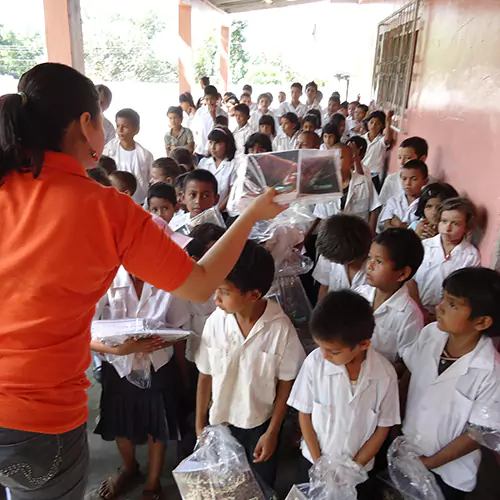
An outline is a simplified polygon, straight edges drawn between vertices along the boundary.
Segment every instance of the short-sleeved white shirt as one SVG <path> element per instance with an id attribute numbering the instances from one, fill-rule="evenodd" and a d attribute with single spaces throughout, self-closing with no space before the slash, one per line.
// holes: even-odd
<path id="1" fill-rule="evenodd" d="M 417 338 L 424 325 L 423 315 L 418 306 L 410 296 L 405 283 L 400 289 L 374 311 L 375 329 L 371 341 L 373 347 L 388 360 L 394 363 L 404 347 L 412 344 Z M 369 285 L 365 285 L 354 290 L 368 300 L 372 306 L 375 298 L 376 288 Z"/>
<path id="2" fill-rule="evenodd" d="M 394 196 L 397 196 L 404 192 L 400 176 L 400 171 L 389 174 L 385 179 L 379 196 L 380 201 L 382 205 L 386 205 L 390 198 Z M 429 176 L 428 183 L 438 182 L 438 180 L 432 176 Z"/>
<path id="3" fill-rule="evenodd" d="M 215 125 L 214 119 L 213 119 L 207 106 L 203 106 L 198 109 L 194 118 L 191 124 L 192 129 L 196 146 L 195 151 L 196 154 L 207 155 L 210 149 L 209 145 L 208 136 Z M 218 116 L 227 116 L 227 113 L 217 105 L 215 115 Z"/>
<path id="4" fill-rule="evenodd" d="M 375 189 L 372 181 L 370 177 L 353 172 L 350 180 L 345 207 L 343 211 L 341 209 L 341 200 L 336 200 L 326 203 L 317 203 L 312 214 L 318 218 L 325 219 L 340 213 L 356 215 L 368 221 L 370 217 L 370 213 L 381 206 Z"/>
<path id="5" fill-rule="evenodd" d="M 456 361 L 439 376 L 438 369 L 441 354 L 448 340 L 448 334 L 438 329 L 437 322 L 424 327 L 415 343 L 403 350 L 403 359 L 411 374 L 403 431 L 410 439 L 419 436 L 418 444 L 426 457 L 433 455 L 464 433 L 475 401 L 482 401 L 489 404 L 500 401 L 500 357 L 489 337 L 482 336 L 474 350 Z M 482 453 L 478 450 L 433 470 L 449 485 L 463 491 L 472 491 L 476 484 L 476 477 Z"/>
<path id="6" fill-rule="evenodd" d="M 378 222 L 378 232 L 382 232 L 384 229 L 384 222 L 391 219 L 396 216 L 404 223 L 408 225 L 419 219 L 415 214 L 418 207 L 419 198 L 416 199 L 409 205 L 406 195 L 404 191 L 390 199 L 381 211 Z"/>
<path id="7" fill-rule="evenodd" d="M 370 171 L 372 175 L 378 175 L 382 173 L 387 155 L 387 150 L 388 146 L 385 142 L 384 135 L 380 134 L 371 141 L 369 137 L 369 133 L 362 136 L 367 142 L 367 150 L 364 158 L 363 163 Z"/>
<path id="8" fill-rule="evenodd" d="M 236 154 L 239 155 L 244 154 L 245 149 L 245 145 L 247 140 L 253 132 L 249 122 L 247 122 L 244 126 L 240 128 L 239 126 L 234 130 L 233 135 L 235 140 L 236 148 Z"/>
<path id="9" fill-rule="evenodd" d="M 450 255 L 446 257 L 442 244 L 441 235 L 439 234 L 434 237 L 422 241 L 424 249 L 424 258 L 422 263 L 414 278 L 418 286 L 419 294 L 422 304 L 429 312 L 433 313 L 442 296 L 442 284 L 445 278 L 458 269 L 469 267 L 479 267 L 481 263 L 479 251 L 469 242 L 465 239 L 451 251 Z"/>
<path id="10" fill-rule="evenodd" d="M 306 113 L 306 106 L 303 104 L 299 102 L 299 103 L 296 108 L 292 104 L 292 103 L 287 101 L 287 102 L 282 103 L 278 109 L 277 114 L 278 117 L 282 117 L 284 115 L 289 112 L 291 112 L 295 114 L 300 118 L 302 118 Z"/>
<path id="11" fill-rule="evenodd" d="M 362 367 L 353 393 L 348 373 L 345 366 L 338 366 L 324 359 L 320 348 L 312 352 L 305 361 L 295 383 L 287 404 L 304 414 L 311 414 L 313 427 L 320 445 L 321 453 L 340 458 L 346 456 L 353 458 L 378 427 L 391 427 L 400 423 L 398 386 L 396 373 L 390 362 L 370 347 Z M 301 445 L 303 455 L 308 461 L 313 462 L 311 455 L 304 440 Z M 364 467 L 368 471 L 373 468 L 374 458 Z"/>
<path id="12" fill-rule="evenodd" d="M 274 117 L 273 118 L 275 122 L 275 126 L 276 130 L 278 129 L 279 125 L 278 120 L 274 112 L 270 109 L 269 109 L 267 113 L 263 113 L 260 109 L 258 109 L 251 113 L 249 123 L 253 133 L 258 132 L 259 132 L 259 121 L 261 117 L 265 114 L 269 116 Z"/>
<path id="13" fill-rule="evenodd" d="M 268 300 L 264 314 L 259 318 L 245 340 L 235 316 L 218 309 L 207 320 L 196 359 L 197 368 L 201 373 L 212 376 L 212 402 L 209 419 L 211 425 L 226 423 L 245 429 L 255 428 L 268 420 L 272 416 L 278 380 L 290 381 L 295 379 L 305 358 L 305 354 L 296 331 L 291 322 L 277 303 Z"/>
<path id="14" fill-rule="evenodd" d="M 273 151 L 277 152 L 282 151 L 287 151 L 297 149 L 297 144 L 298 140 L 299 132 L 295 133 L 292 137 L 287 136 L 286 134 L 282 132 L 277 135 L 274 139 L 272 145 Z"/>
<path id="15" fill-rule="evenodd" d="M 105 136 L 105 142 L 104 140 L 105 145 L 116 137 L 116 130 L 114 125 L 104 116 L 103 117 L 103 125 Z"/>
<path id="16" fill-rule="evenodd" d="M 217 168 L 215 160 L 212 156 L 207 158 L 203 158 L 198 165 L 198 169 L 204 169 L 209 171 L 216 177 L 218 184 L 218 193 L 220 197 L 219 205 L 229 194 L 230 190 L 236 179 L 237 175 L 236 162 L 233 160 L 226 159 L 221 162 Z"/>
<path id="17" fill-rule="evenodd" d="M 346 266 L 342 264 L 331 262 L 321 255 L 320 255 L 313 273 L 313 278 L 321 284 L 321 285 L 328 286 L 328 292 L 346 289 L 354 290 L 362 285 L 366 284 L 366 270 L 364 265 L 355 275 L 351 284 L 349 281 L 348 271 Z"/>

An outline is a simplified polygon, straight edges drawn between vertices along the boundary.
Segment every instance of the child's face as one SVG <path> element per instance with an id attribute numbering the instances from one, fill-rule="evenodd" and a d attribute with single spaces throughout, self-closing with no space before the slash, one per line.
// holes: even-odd
<path id="1" fill-rule="evenodd" d="M 248 106 L 252 105 L 251 104 L 251 98 L 249 96 L 245 96 L 241 98 L 240 103 L 245 104 Z"/>
<path id="2" fill-rule="evenodd" d="M 346 122 L 345 120 L 341 120 L 339 123 L 338 128 L 339 133 L 341 136 L 342 137 L 344 135 L 346 126 Z"/>
<path id="3" fill-rule="evenodd" d="M 354 118 L 354 114 L 357 108 L 356 104 L 350 103 L 348 106 L 348 113 L 349 117 Z"/>
<path id="4" fill-rule="evenodd" d="M 302 92 L 300 89 L 300 88 L 295 87 L 291 87 L 291 93 L 292 101 L 296 102 L 297 101 L 299 100 L 302 94 Z"/>
<path id="5" fill-rule="evenodd" d="M 383 290 L 389 290 L 399 283 L 402 283 L 406 278 L 408 272 L 404 270 L 394 270 L 394 263 L 391 259 L 389 253 L 385 247 L 375 242 L 373 242 L 371 246 L 366 266 L 367 281 L 369 285 Z"/>
<path id="6" fill-rule="evenodd" d="M 300 134 L 298 140 L 297 149 L 319 149 L 318 143 L 314 142 L 314 138 L 309 135 L 311 134 Z"/>
<path id="7" fill-rule="evenodd" d="M 205 104 L 206 104 L 208 108 L 213 108 L 216 106 L 217 102 L 217 96 L 213 95 L 208 95 L 204 97 Z"/>
<path id="8" fill-rule="evenodd" d="M 258 105 L 260 109 L 267 112 L 269 108 L 270 104 L 270 100 L 266 97 L 262 97 L 259 101 Z"/>
<path id="9" fill-rule="evenodd" d="M 223 142 L 210 141 L 210 151 L 212 156 L 217 159 L 224 159 L 226 155 L 226 144 Z"/>
<path id="10" fill-rule="evenodd" d="M 309 121 L 303 123 L 302 128 L 303 131 L 309 131 L 314 132 L 315 130 L 314 125 Z"/>
<path id="11" fill-rule="evenodd" d="M 454 244 L 458 244 L 462 241 L 468 230 L 466 220 L 466 215 L 458 210 L 450 210 L 448 211 L 443 211 L 438 226 L 438 231 L 441 235 L 445 243 Z"/>
<path id="12" fill-rule="evenodd" d="M 400 172 L 400 177 L 403 188 L 406 196 L 413 198 L 417 198 L 420 196 L 422 189 L 425 185 L 427 181 L 423 176 L 419 169 L 410 169 L 402 168 Z"/>
<path id="13" fill-rule="evenodd" d="M 163 169 L 157 167 L 153 167 L 152 170 L 152 175 L 150 181 L 150 185 L 157 184 L 155 183 L 162 182 L 169 182 L 170 178 L 164 175 L 164 173 Z"/>
<path id="14" fill-rule="evenodd" d="M 400 147 L 398 150 L 398 161 L 401 167 L 402 167 L 408 162 L 411 160 L 416 160 L 420 159 L 412 148 L 404 148 Z"/>
<path id="15" fill-rule="evenodd" d="M 138 127 L 136 127 L 126 118 L 118 117 L 116 120 L 116 131 L 119 138 L 122 141 L 130 142 L 137 135 L 139 131 Z"/>
<path id="16" fill-rule="evenodd" d="M 329 362 L 339 366 L 342 366 L 352 362 L 354 359 L 367 350 L 370 345 L 370 340 L 365 340 L 352 349 L 341 342 L 336 340 L 328 341 L 314 338 L 315 342 L 320 348 L 324 359 Z"/>
<path id="17" fill-rule="evenodd" d="M 295 131 L 295 126 L 292 122 L 285 118 L 283 118 L 282 121 L 281 125 L 284 133 L 290 137 L 294 135 Z"/>
<path id="18" fill-rule="evenodd" d="M 333 134 L 324 133 L 323 136 L 323 140 L 327 148 L 330 149 L 335 145 L 336 141 L 336 136 Z"/>
<path id="19" fill-rule="evenodd" d="M 235 101 L 227 101 L 226 106 L 228 113 L 231 116 L 235 116 L 235 114 L 234 109 L 236 105 L 234 102 Z"/>
<path id="20" fill-rule="evenodd" d="M 189 103 L 187 102 L 180 102 L 180 107 L 184 110 L 182 111 L 188 112 L 189 110 Z"/>
<path id="21" fill-rule="evenodd" d="M 313 86 L 306 88 L 306 94 L 308 101 L 312 103 L 315 99 L 317 94 L 317 91 Z"/>
<path id="22" fill-rule="evenodd" d="M 155 215 L 160 217 L 168 223 L 171 221 L 174 215 L 177 210 L 177 206 L 173 206 L 171 202 L 163 198 L 153 197 L 149 199 L 148 205 L 149 207 L 149 212 Z"/>
<path id="23" fill-rule="evenodd" d="M 245 114 L 240 111 L 236 111 L 234 115 L 237 123 L 239 127 L 243 127 L 248 121 L 249 117 Z"/>
<path id="24" fill-rule="evenodd" d="M 278 97 L 280 103 L 282 103 L 286 101 L 286 94 L 283 92 L 279 92 Z"/>
<path id="25" fill-rule="evenodd" d="M 251 148 L 249 148 L 248 153 L 250 154 L 254 154 L 265 153 L 269 151 L 263 147 L 258 143 L 257 143 Z"/>
<path id="26" fill-rule="evenodd" d="M 363 108 L 357 107 L 354 113 L 354 119 L 359 123 L 361 123 L 364 119 L 366 117 L 366 113 Z"/>
<path id="27" fill-rule="evenodd" d="M 368 129 L 371 134 L 375 136 L 378 136 L 382 131 L 384 127 L 383 126 L 382 122 L 377 118 L 372 118 L 368 123 Z"/>
<path id="28" fill-rule="evenodd" d="M 438 218 L 438 210 L 441 203 L 440 198 L 436 197 L 437 198 L 432 198 L 428 200 L 424 208 L 424 217 L 432 226 L 437 227 L 439 221 Z"/>
<path id="29" fill-rule="evenodd" d="M 271 125 L 263 124 L 259 126 L 259 132 L 271 137 L 272 133 L 272 127 Z"/>
<path id="30" fill-rule="evenodd" d="M 169 113 L 168 116 L 169 121 L 170 125 L 171 128 L 176 129 L 180 128 L 182 121 L 182 117 L 175 113 Z"/>
<path id="31" fill-rule="evenodd" d="M 232 314 L 239 313 L 248 307 L 252 303 L 259 299 L 261 295 L 256 291 L 254 291 L 243 293 L 238 289 L 229 281 L 225 280 L 216 290 L 215 295 L 215 305 L 227 313 Z"/>
<path id="32" fill-rule="evenodd" d="M 456 335 L 469 335 L 475 331 L 474 325 L 474 321 L 470 319 L 472 310 L 467 300 L 464 298 L 453 296 L 444 289 L 442 301 L 436 306 L 436 317 L 439 329 L 445 332 Z"/>
<path id="33" fill-rule="evenodd" d="M 211 183 L 194 180 L 190 180 L 185 187 L 184 197 L 184 201 L 187 210 L 190 214 L 192 218 L 217 204 L 219 200 L 219 196 L 214 193 L 214 188 Z"/>
<path id="34" fill-rule="evenodd" d="M 340 106 L 335 101 L 331 100 L 329 100 L 328 105 L 328 112 L 330 116 L 337 112 L 340 108 Z"/>

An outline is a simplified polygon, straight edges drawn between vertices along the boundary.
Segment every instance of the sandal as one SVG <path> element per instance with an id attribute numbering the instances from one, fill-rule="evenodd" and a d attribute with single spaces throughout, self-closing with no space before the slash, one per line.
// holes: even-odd
<path id="1" fill-rule="evenodd" d="M 140 500 L 161 500 L 162 498 L 162 490 L 160 487 L 159 489 L 153 490 L 143 490 L 142 494 L 141 495 Z"/>
<path id="2" fill-rule="evenodd" d="M 99 491 L 99 496 L 106 500 L 110 500 L 117 497 L 117 496 L 131 488 L 140 477 L 139 465 L 136 463 L 136 468 L 132 471 L 128 472 L 118 469 L 117 473 L 101 483 Z"/>

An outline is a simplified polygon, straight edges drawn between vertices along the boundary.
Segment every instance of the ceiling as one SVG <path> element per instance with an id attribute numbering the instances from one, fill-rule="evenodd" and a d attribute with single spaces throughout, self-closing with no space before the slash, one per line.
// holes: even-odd
<path id="1" fill-rule="evenodd" d="M 229 13 L 236 13 L 270 8 L 283 7 L 293 5 L 317 2 L 319 0 L 208 0 L 208 3 L 210 3 L 222 11 Z M 334 2 L 338 1 L 355 3 L 359 3 L 358 0 L 329 0 Z"/>

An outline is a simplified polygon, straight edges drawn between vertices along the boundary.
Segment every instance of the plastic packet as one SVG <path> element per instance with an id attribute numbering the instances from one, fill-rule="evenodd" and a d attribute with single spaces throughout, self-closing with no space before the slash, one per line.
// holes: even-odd
<path id="1" fill-rule="evenodd" d="M 141 353 L 136 353 L 133 358 L 133 360 L 130 373 L 126 377 L 129 382 L 138 387 L 142 389 L 149 389 L 151 386 L 151 361 L 149 355 Z"/>
<path id="2" fill-rule="evenodd" d="M 192 218 L 183 226 L 177 229 L 177 232 L 189 236 L 192 230 L 199 225 L 206 223 L 211 223 L 226 229 L 226 225 L 223 218 L 221 213 L 218 208 L 214 206 L 206 210 L 200 214 Z"/>
<path id="3" fill-rule="evenodd" d="M 312 314 L 312 307 L 306 293 L 299 276 L 278 276 L 274 281 L 272 286 L 267 296 L 268 299 L 276 301 L 281 306 L 285 313 L 291 320 L 295 327 L 300 328 L 308 323 Z"/>
<path id="4" fill-rule="evenodd" d="M 308 482 L 303 484 L 295 485 L 292 487 L 285 500 L 310 500 L 309 494 L 310 486 Z"/>
<path id="5" fill-rule="evenodd" d="M 258 500 L 265 500 L 264 495 L 253 473 L 247 460 L 244 448 L 232 435 L 229 429 L 222 425 L 206 427 L 198 441 L 193 453 L 174 469 L 173 474 L 183 500 L 226 500 L 230 498 L 236 498 Z"/>
<path id="6" fill-rule="evenodd" d="M 500 402 L 493 402 L 489 404 L 482 402 L 478 402 L 474 404 L 469 420 L 467 431 L 472 438 L 481 445 L 494 451 L 500 454 Z"/>
<path id="7" fill-rule="evenodd" d="M 422 454 L 417 445 L 409 442 L 405 436 L 398 436 L 389 447 L 387 458 L 389 474 L 392 482 L 396 488 L 402 495 L 405 500 L 444 500 L 444 497 L 432 473 L 424 465 L 420 459 Z"/>

